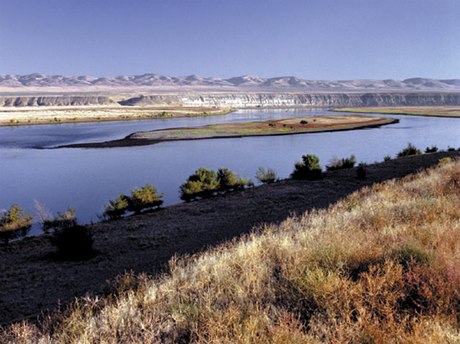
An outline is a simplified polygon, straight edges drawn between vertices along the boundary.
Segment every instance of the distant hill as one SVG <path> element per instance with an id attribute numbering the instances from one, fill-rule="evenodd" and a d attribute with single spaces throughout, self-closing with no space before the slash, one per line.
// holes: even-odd
<path id="1" fill-rule="evenodd" d="M 90 91 L 94 89 L 127 88 L 133 89 L 138 88 L 149 88 L 164 89 L 178 88 L 218 90 L 225 90 L 306 91 L 343 92 L 361 91 L 369 92 L 376 91 L 433 91 L 460 92 L 460 79 L 454 79 L 442 80 L 422 78 L 413 78 L 402 80 L 387 79 L 383 80 L 308 80 L 292 76 L 287 76 L 267 78 L 247 75 L 229 78 L 205 77 L 194 75 L 179 77 L 165 76 L 154 74 L 132 75 L 108 77 L 78 76 L 46 75 L 35 73 L 27 75 L 0 75 L 0 88 L 5 89 L 27 90 L 33 88 L 45 88 L 82 89 Z"/>

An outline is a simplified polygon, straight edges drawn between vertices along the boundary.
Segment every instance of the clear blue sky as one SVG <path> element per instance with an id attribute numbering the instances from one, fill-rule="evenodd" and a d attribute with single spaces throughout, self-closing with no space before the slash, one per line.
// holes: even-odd
<path id="1" fill-rule="evenodd" d="M 294 75 L 309 79 L 344 79 L 363 78 L 380 79 L 389 78 L 402 79 L 415 76 L 438 78 L 460 78 L 460 0 L 0 0 L 0 74 L 25 74 L 35 72 L 50 74 L 107 76 L 150 73 L 179 76 L 192 74 L 227 77 L 247 74 L 265 76 Z"/>

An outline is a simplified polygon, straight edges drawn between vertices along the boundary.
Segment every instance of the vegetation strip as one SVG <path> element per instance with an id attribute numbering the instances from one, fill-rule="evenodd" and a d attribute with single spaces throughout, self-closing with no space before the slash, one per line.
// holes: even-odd
<path id="1" fill-rule="evenodd" d="M 76 296 L 82 296 L 89 292 L 101 295 L 109 291 L 106 281 L 125 271 L 143 272 L 151 274 L 163 271 L 169 259 L 174 255 L 191 254 L 244 233 L 250 232 L 253 227 L 263 223 L 277 223 L 294 213 L 301 214 L 307 210 L 324 208 L 356 190 L 385 180 L 401 177 L 437 163 L 441 158 L 459 156 L 457 150 L 390 160 L 379 164 L 366 166 L 367 175 L 364 180 L 360 179 L 355 169 L 349 169 L 326 172 L 323 180 L 307 181 L 286 180 L 244 191 L 231 193 L 221 197 L 168 207 L 164 209 L 119 220 L 95 224 L 89 228 L 94 238 L 94 249 L 99 253 L 89 260 L 64 262 L 50 258 L 55 249 L 46 236 L 25 239 L 0 248 L 1 285 L 0 298 L 2 305 L 0 309 L 0 323 L 4 324 L 36 316 L 41 312 L 69 302 Z"/>
<path id="2" fill-rule="evenodd" d="M 43 329 L 26 323 L 7 328 L 1 335 L 2 342 L 79 342 L 92 343 L 121 341 L 133 343 L 152 342 L 195 342 L 199 343 L 262 342 L 383 342 L 400 342 L 455 342 L 459 340 L 457 306 L 460 301 L 460 278 L 458 272 L 460 245 L 460 209 L 458 205 L 460 190 L 460 161 L 441 162 L 438 167 L 401 180 L 395 180 L 365 188 L 348 196 L 327 209 L 310 211 L 298 216 L 291 216 L 278 225 L 267 225 L 258 233 L 213 249 L 193 258 L 171 261 L 169 275 L 157 279 L 128 275 L 118 278 L 114 295 L 101 299 L 86 298 L 75 303 L 64 313 L 52 317 Z M 414 162 L 424 156 L 398 159 Z M 447 155 L 430 154 L 437 159 Z"/>
<path id="3" fill-rule="evenodd" d="M 103 148 L 146 145 L 168 141 L 191 140 L 225 138 L 235 138 L 255 136 L 268 136 L 302 134 L 308 133 L 350 130 L 377 127 L 388 124 L 397 123 L 399 120 L 384 118 L 380 118 L 358 115 L 342 115 L 326 116 L 305 117 L 253 122 L 229 123 L 195 127 L 174 128 L 168 129 L 134 133 L 123 139 L 103 142 L 75 144 L 60 146 L 60 148 Z"/>

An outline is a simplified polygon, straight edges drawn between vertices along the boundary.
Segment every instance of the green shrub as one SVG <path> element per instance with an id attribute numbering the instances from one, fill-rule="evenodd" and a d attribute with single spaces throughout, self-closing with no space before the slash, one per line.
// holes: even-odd
<path id="1" fill-rule="evenodd" d="M 13 204 L 9 209 L 1 212 L 0 217 L 0 239 L 3 239 L 4 243 L 8 244 L 9 240 L 20 237 L 25 235 L 30 228 L 32 223 L 32 215 L 25 215 L 23 208 L 16 204 Z"/>
<path id="2" fill-rule="evenodd" d="M 391 156 L 387 155 L 385 157 L 384 155 L 383 161 L 387 162 L 388 161 L 392 160 Z"/>
<path id="3" fill-rule="evenodd" d="M 407 147 L 400 151 L 397 155 L 397 157 L 401 157 L 408 156 L 419 155 L 423 153 L 411 143 L 408 143 Z"/>
<path id="4" fill-rule="evenodd" d="M 71 227 L 77 225 L 76 212 L 73 208 L 69 208 L 64 212 L 57 212 L 57 216 L 43 219 L 42 227 L 43 226 L 43 231 L 47 231 L 51 229 L 56 229 L 66 227 Z"/>
<path id="5" fill-rule="evenodd" d="M 334 158 L 330 161 L 329 165 L 325 166 L 328 171 L 332 171 L 342 169 L 353 168 L 356 162 L 356 159 L 354 155 L 352 155 L 349 157 L 340 159 Z"/>
<path id="6" fill-rule="evenodd" d="M 433 153 L 438 152 L 438 148 L 436 146 L 432 146 L 430 147 L 426 147 L 425 152 L 426 153 Z"/>
<path id="7" fill-rule="evenodd" d="M 250 187 L 253 183 L 249 179 L 242 178 L 235 174 L 227 168 L 220 168 L 217 172 L 218 191 L 224 192 L 234 190 L 240 190 L 246 187 Z"/>
<path id="8" fill-rule="evenodd" d="M 450 147 L 450 145 L 447 150 L 448 152 L 452 152 L 456 150 L 454 147 Z"/>
<path id="9" fill-rule="evenodd" d="M 357 178 L 361 180 L 367 179 L 366 178 L 367 172 L 366 167 L 368 166 L 364 163 L 360 163 L 357 168 L 356 170 Z"/>
<path id="10" fill-rule="evenodd" d="M 314 155 L 307 154 L 302 156 L 302 162 L 295 163 L 295 168 L 291 175 L 292 179 L 310 179 L 308 180 L 320 179 L 322 175 L 322 172 L 318 157 Z"/>
<path id="11" fill-rule="evenodd" d="M 123 194 L 120 194 L 116 199 L 112 200 L 109 201 L 104 207 L 104 216 L 109 219 L 118 219 L 122 217 L 128 210 L 129 201 L 129 197 Z"/>
<path id="12" fill-rule="evenodd" d="M 273 169 L 269 169 L 271 168 L 266 169 L 262 167 L 259 167 L 256 173 L 256 177 L 260 182 L 269 184 L 275 182 L 277 178 L 276 171 Z"/>
<path id="13" fill-rule="evenodd" d="M 158 194 L 157 190 L 152 185 L 148 183 L 143 187 L 131 190 L 131 197 L 128 198 L 128 210 L 136 213 L 137 214 L 141 212 L 142 210 L 150 208 L 159 207 L 163 204 L 163 200 L 160 199 L 164 196 L 162 194 Z"/>
<path id="14" fill-rule="evenodd" d="M 450 157 L 444 157 L 438 160 L 438 165 L 444 165 L 449 163 L 452 162 L 452 158 Z"/>
<path id="15" fill-rule="evenodd" d="M 244 188 L 253 186 L 253 182 L 250 180 L 242 178 L 235 174 L 227 168 L 220 168 L 217 172 L 213 170 L 209 170 L 205 168 L 199 168 L 194 174 L 190 176 L 185 183 L 180 186 L 181 200 L 189 201 L 198 198 L 208 198 L 220 192 L 224 193 L 228 191 L 245 189 Z"/>
<path id="16" fill-rule="evenodd" d="M 93 244 L 94 241 L 89 229 L 83 226 L 78 225 L 70 227 L 66 227 L 56 230 L 51 239 L 52 244 L 57 247 L 57 257 L 61 259 L 70 260 L 80 260 L 89 258 L 94 255 Z"/>
<path id="17" fill-rule="evenodd" d="M 204 198 L 210 197 L 218 191 L 219 185 L 217 178 L 217 174 L 215 171 L 204 168 L 199 168 L 194 174 L 190 176 L 185 183 L 181 185 L 180 189 L 181 195 L 181 200 L 189 201 L 197 197 Z"/>

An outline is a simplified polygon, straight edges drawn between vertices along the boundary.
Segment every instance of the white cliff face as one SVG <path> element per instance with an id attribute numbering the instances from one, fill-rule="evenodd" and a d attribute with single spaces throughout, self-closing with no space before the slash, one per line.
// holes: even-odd
<path id="1" fill-rule="evenodd" d="M 309 94 L 271 93 L 228 93 L 224 94 L 182 95 L 152 95 L 133 98 L 120 102 L 123 105 L 161 105 L 181 104 L 187 106 L 209 106 L 243 108 L 255 108 L 259 107 L 263 108 L 302 107 L 333 107 L 356 106 L 412 106 L 435 105 L 460 105 L 460 93 L 359 93 Z"/>
<path id="2" fill-rule="evenodd" d="M 113 105 L 132 106 L 193 106 L 247 108 L 278 108 L 301 107 L 346 107 L 351 106 L 355 107 L 364 106 L 449 106 L 460 105 L 460 93 L 432 92 L 428 93 L 417 92 L 419 93 L 318 93 L 314 94 L 306 93 L 217 93 L 195 94 L 157 95 L 144 95 L 133 97 L 128 97 L 118 102 L 119 97 L 112 96 L 86 95 L 38 96 L 8 96 L 0 97 L 0 107 L 79 106 Z"/>
<path id="3" fill-rule="evenodd" d="M 103 105 L 118 104 L 108 96 L 97 96 L 85 95 L 81 96 L 63 95 L 61 96 L 10 96 L 0 97 L 0 107 L 24 107 L 29 106 L 33 107 L 42 106 L 75 106 L 98 105 Z"/>

